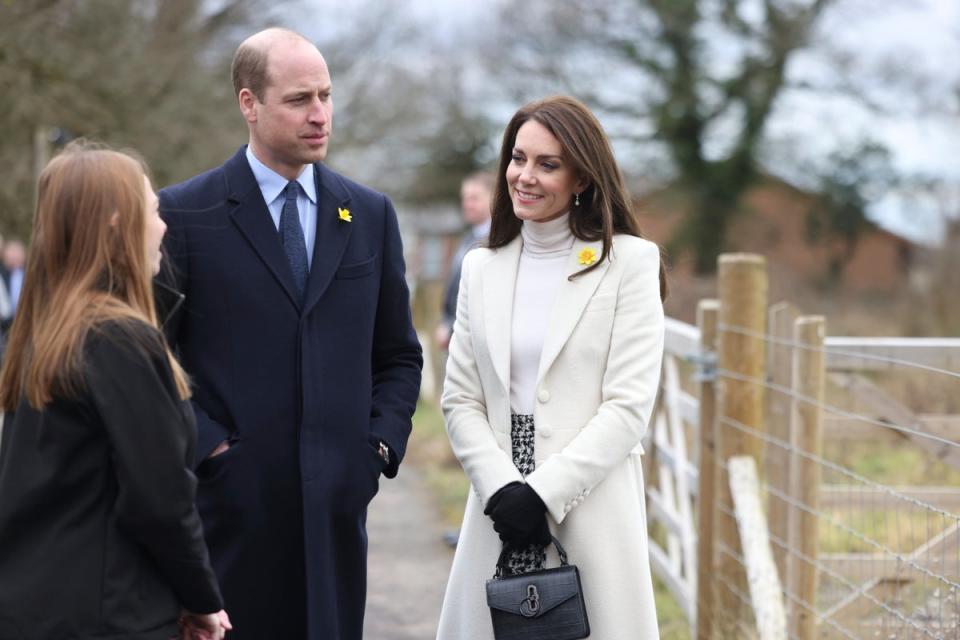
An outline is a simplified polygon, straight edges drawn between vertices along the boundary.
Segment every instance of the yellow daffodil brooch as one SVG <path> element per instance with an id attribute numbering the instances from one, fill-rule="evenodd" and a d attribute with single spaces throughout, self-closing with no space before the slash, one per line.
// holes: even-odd
<path id="1" fill-rule="evenodd" d="M 597 252 L 592 248 L 589 247 L 585 248 L 578 254 L 579 264 L 587 266 L 591 265 L 597 261 Z"/>
<path id="2" fill-rule="evenodd" d="M 339 219 L 348 222 L 352 222 L 352 217 L 349 209 L 343 208 L 338 208 Z"/>

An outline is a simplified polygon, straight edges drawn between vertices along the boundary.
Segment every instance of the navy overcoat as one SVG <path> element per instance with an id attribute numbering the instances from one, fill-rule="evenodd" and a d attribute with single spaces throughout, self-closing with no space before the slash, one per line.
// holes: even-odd
<path id="1" fill-rule="evenodd" d="M 160 192 L 161 214 L 168 225 L 165 247 L 172 273 L 165 276 L 186 298 L 164 327 L 195 386 L 193 401 L 198 423 L 198 503 L 211 556 L 234 627 L 231 640 L 276 638 L 361 639 L 366 588 L 366 507 L 377 491 L 381 471 L 392 478 L 403 456 L 420 385 L 422 354 L 412 324 L 398 224 L 391 202 L 383 195 L 348 180 L 319 163 L 315 165 L 318 199 L 317 234 L 304 303 L 297 301 L 291 268 L 243 148 L 222 166 Z M 392 451 L 392 464 L 385 469 L 375 446 L 381 439 Z M 206 456 L 225 439 L 230 450 L 206 461 Z"/>

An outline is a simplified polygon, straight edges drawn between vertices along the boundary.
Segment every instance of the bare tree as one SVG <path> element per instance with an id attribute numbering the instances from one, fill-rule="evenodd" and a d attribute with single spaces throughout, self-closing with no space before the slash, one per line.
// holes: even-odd
<path id="1" fill-rule="evenodd" d="M 53 129 L 136 149 L 146 157 L 161 185 L 184 177 L 221 161 L 240 123 L 223 115 L 232 98 L 227 69 L 238 27 L 256 24 L 257 0 L 224 0 L 213 5 L 186 0 L 39 0 L 35 2 L 0 2 L 0 84 L 7 89 L 0 94 L 0 129 L 7 133 L 0 141 L 0 163 L 12 169 L 0 186 L 0 222 L 6 229 L 23 234 L 28 229 L 35 177 L 33 159 L 36 135 Z"/>
<path id="2" fill-rule="evenodd" d="M 323 26 L 303 32 L 315 42 L 328 61 L 334 88 L 334 133 L 328 162 L 348 175 L 387 192 L 404 202 L 419 203 L 457 199 L 460 178 L 481 165 L 487 157 L 491 127 L 483 112 L 472 104 L 463 84 L 475 49 L 447 46 L 426 17 L 413 15 L 403 3 L 387 3 L 376 0 L 364 0 L 349 5 L 333 0 L 301 0 L 302 9 L 324 15 Z"/>
<path id="3" fill-rule="evenodd" d="M 815 176 L 814 182 L 817 192 L 814 206 L 807 214 L 807 236 L 811 243 L 833 244 L 841 249 L 829 252 L 826 283 L 831 286 L 839 285 L 844 270 L 855 255 L 857 244 L 864 233 L 877 227 L 865 214 L 869 202 L 876 201 L 901 180 L 892 169 L 889 150 L 878 144 L 868 142 L 851 149 L 832 153 L 817 166 L 809 169 L 811 175 Z"/>
<path id="4" fill-rule="evenodd" d="M 646 158 L 649 173 L 676 181 L 690 200 L 689 211 L 672 248 L 692 248 L 697 272 L 711 272 L 726 242 L 730 220 L 740 212 L 743 193 L 771 170 L 762 164 L 766 131 L 779 99 L 789 90 L 827 91 L 861 100 L 871 108 L 854 77 L 854 65 L 838 54 L 814 87 L 807 80 L 802 87 L 790 72 L 791 62 L 817 42 L 819 24 L 837 0 L 611 0 L 601 3 L 579 0 L 562 3 L 529 0 L 520 13 L 514 5 L 503 7 L 500 38 L 491 49 L 497 69 L 512 68 L 516 81 L 508 84 L 518 98 L 527 99 L 559 91 L 571 91 L 600 112 L 616 142 L 633 142 Z M 827 184 L 834 189 L 823 202 L 831 208 L 824 215 L 832 230 L 860 228 L 865 218 L 861 192 L 841 184 Z"/>

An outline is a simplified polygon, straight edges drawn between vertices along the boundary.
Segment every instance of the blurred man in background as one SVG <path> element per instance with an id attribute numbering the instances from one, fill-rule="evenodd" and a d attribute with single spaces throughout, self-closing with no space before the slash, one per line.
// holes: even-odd
<path id="1" fill-rule="evenodd" d="M 13 321 L 22 286 L 26 255 L 25 245 L 19 239 L 12 239 L 6 242 L 0 236 L 0 331 L 3 344 Z"/>
<path id="2" fill-rule="evenodd" d="M 488 236 L 490 225 L 491 198 L 495 179 L 491 172 L 477 172 L 466 176 L 461 185 L 461 204 L 463 220 L 468 225 L 452 261 L 444 297 L 441 320 L 435 332 L 435 341 L 438 349 L 445 351 L 448 347 L 455 319 L 462 260 L 469 250 L 482 244 Z"/>
<path id="3" fill-rule="evenodd" d="M 26 257 L 26 248 L 23 242 L 18 239 L 12 239 L 3 244 L 2 255 L 2 270 L 1 274 L 9 296 L 13 314 L 16 312 L 23 280 Z"/>

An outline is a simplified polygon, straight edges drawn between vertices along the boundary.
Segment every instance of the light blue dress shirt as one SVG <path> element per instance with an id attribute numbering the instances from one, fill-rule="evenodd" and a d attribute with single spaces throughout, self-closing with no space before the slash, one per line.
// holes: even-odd
<path id="1" fill-rule="evenodd" d="M 313 164 L 305 165 L 297 180 L 300 187 L 298 193 L 297 204 L 301 225 L 304 230 L 308 267 L 312 266 L 312 259 L 316 233 L 317 209 L 317 193 Z M 248 144 L 246 151 L 246 157 L 263 196 L 274 224 L 279 233 L 280 218 L 285 198 L 284 193 L 288 180 L 258 160 Z"/>
<path id="2" fill-rule="evenodd" d="M 12 311 L 16 311 L 22 287 L 24 272 L 23 268 L 15 268 L 10 274 L 10 289 L 9 294 L 11 303 Z"/>

